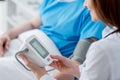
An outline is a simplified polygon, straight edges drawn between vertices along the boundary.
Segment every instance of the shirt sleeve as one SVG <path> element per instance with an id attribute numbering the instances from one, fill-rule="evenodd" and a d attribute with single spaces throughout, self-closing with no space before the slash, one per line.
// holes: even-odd
<path id="1" fill-rule="evenodd" d="M 48 74 L 46 74 L 39 79 L 41 80 L 56 80 L 56 79 Z"/>
<path id="2" fill-rule="evenodd" d="M 109 80 L 110 72 L 110 64 L 109 63 L 107 54 L 105 54 L 105 52 L 102 48 L 98 46 L 93 44 L 90 48 L 86 58 L 86 60 L 83 64 L 83 65 L 80 66 L 80 71 L 81 75 L 80 80 Z"/>
<path id="3" fill-rule="evenodd" d="M 82 27 L 81 25 L 80 37 L 81 35 L 80 39 L 91 38 L 89 37 L 94 37 L 98 39 L 101 39 L 102 37 L 102 32 L 105 27 L 105 24 L 104 23 L 100 21 L 94 22 L 91 20 L 91 17 L 89 13 L 89 10 L 85 9 L 82 16 L 83 16 L 82 19 L 81 23 Z"/>

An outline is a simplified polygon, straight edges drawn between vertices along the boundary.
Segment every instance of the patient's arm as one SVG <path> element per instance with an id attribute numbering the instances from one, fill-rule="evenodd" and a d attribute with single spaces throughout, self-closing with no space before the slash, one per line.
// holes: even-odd
<path id="1" fill-rule="evenodd" d="M 20 33 L 33 29 L 38 28 L 42 23 L 40 18 L 37 14 L 33 19 L 30 20 L 25 23 L 14 28 L 5 33 L 5 34 L 9 34 L 10 38 L 12 39 L 17 38 Z"/>
<path id="2" fill-rule="evenodd" d="M 0 36 L 0 57 L 3 56 L 5 51 L 9 49 L 10 41 L 13 39 L 17 38 L 20 33 L 33 29 L 37 28 L 42 24 L 41 21 L 41 19 L 40 18 L 37 14 L 34 18 L 29 21 L 28 21 L 22 25 L 21 25 L 10 30 L 6 32 Z"/>

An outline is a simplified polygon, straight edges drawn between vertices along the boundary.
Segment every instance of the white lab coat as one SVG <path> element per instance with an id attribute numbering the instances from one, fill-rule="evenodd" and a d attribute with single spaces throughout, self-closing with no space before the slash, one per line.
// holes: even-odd
<path id="1" fill-rule="evenodd" d="M 79 80 L 120 80 L 120 35 L 119 33 L 115 33 L 111 35 L 106 38 L 103 39 L 92 44 L 88 52 L 86 57 L 86 61 L 82 64 L 84 65 L 81 65 L 79 69 L 80 69 L 80 73 L 81 75 Z M 50 76 L 48 77 L 43 76 L 40 80 L 50 80 Z M 51 80 L 56 80 L 52 78 L 51 78 Z"/>

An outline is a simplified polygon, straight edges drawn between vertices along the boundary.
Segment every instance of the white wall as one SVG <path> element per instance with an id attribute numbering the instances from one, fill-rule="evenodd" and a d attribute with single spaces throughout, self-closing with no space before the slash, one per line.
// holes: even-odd
<path id="1" fill-rule="evenodd" d="M 0 1 L 0 34 L 1 34 L 7 30 L 6 25 L 6 2 L 4 1 Z"/>

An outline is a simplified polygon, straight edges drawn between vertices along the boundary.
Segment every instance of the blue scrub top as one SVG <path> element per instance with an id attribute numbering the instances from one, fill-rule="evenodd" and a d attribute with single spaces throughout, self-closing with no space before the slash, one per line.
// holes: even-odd
<path id="1" fill-rule="evenodd" d="M 105 25 L 101 22 L 97 22 L 95 23 L 91 21 L 91 18 L 88 10 L 83 6 L 84 0 L 74 0 L 70 2 L 66 2 L 59 0 L 43 0 L 43 2 L 40 6 L 39 8 L 40 12 L 40 17 L 42 21 L 42 26 L 39 27 L 39 29 L 40 29 L 44 32 L 51 38 L 58 48 L 63 56 L 68 57 L 72 54 L 76 45 L 79 40 L 91 37 L 95 37 L 99 39 L 101 38 L 102 29 L 103 30 Z"/>

